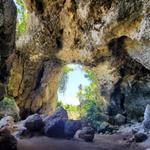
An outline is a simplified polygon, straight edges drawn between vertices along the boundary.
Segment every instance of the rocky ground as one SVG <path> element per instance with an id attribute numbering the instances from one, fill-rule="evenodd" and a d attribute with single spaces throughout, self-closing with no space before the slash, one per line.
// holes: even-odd
<path id="1" fill-rule="evenodd" d="M 150 104 L 146 108 L 144 115 L 144 121 L 139 123 L 137 121 L 133 121 L 129 123 L 118 126 L 114 126 L 110 125 L 105 121 L 99 130 L 99 131 L 94 130 L 91 126 L 81 126 L 81 120 L 69 120 L 68 117 L 67 111 L 61 107 L 56 110 L 52 115 L 45 116 L 45 115 L 34 114 L 28 117 L 27 119 L 17 123 L 15 123 L 13 118 L 9 116 L 4 117 L 0 121 L 0 150 L 34 150 L 32 149 L 41 150 L 84 150 L 82 149 L 91 150 L 148 150 L 150 147 L 149 117 L 150 109 Z M 118 118 L 119 124 L 123 120 L 120 114 Z"/>
<path id="2" fill-rule="evenodd" d="M 116 134 L 112 135 L 96 135 L 93 143 L 88 143 L 83 141 L 75 140 L 63 140 L 50 138 L 44 137 L 35 137 L 31 139 L 27 139 L 19 140 L 18 143 L 18 150 L 34 150 L 32 149 L 41 150 L 80 150 L 144 150 L 146 149 L 142 146 L 137 145 L 139 144 L 133 143 L 128 143 L 124 140 L 123 139 L 128 136 L 127 135 Z"/>

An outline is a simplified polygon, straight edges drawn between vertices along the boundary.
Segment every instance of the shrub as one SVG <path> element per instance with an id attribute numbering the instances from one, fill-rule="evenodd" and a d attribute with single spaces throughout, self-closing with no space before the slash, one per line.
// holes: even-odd
<path id="1" fill-rule="evenodd" d="M 18 121 L 20 117 L 19 116 L 19 109 L 16 103 L 14 98 L 12 97 L 5 96 L 3 100 L 1 101 L 0 102 L 0 115 L 1 117 L 6 116 L 12 116 L 16 122 L 17 121 Z"/>

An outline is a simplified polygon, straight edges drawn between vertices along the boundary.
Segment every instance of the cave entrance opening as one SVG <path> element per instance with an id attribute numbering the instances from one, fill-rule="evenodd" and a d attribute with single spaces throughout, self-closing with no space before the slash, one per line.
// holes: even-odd
<path id="1" fill-rule="evenodd" d="M 80 93 L 83 87 L 84 88 L 90 86 L 90 85 L 92 81 L 86 76 L 88 76 L 88 72 L 80 65 L 78 64 L 68 64 L 63 67 L 62 76 L 59 82 L 59 85 L 57 93 L 57 107 L 61 106 L 65 108 L 67 110 L 69 118 L 72 119 L 78 119 L 80 118 L 80 114 L 81 110 L 80 111 L 81 105 L 81 101 L 82 101 L 80 97 Z"/>
<path id="2" fill-rule="evenodd" d="M 94 126 L 98 126 L 99 121 L 97 117 L 100 113 L 102 109 L 101 108 L 100 100 L 98 94 L 98 89 L 95 77 L 93 72 L 85 67 L 78 64 L 70 64 L 63 67 L 63 74 L 61 79 L 59 85 L 57 93 L 58 97 L 57 103 L 57 107 L 62 106 L 67 110 L 69 119 L 83 119 L 85 124 L 89 124 L 89 123 Z"/>

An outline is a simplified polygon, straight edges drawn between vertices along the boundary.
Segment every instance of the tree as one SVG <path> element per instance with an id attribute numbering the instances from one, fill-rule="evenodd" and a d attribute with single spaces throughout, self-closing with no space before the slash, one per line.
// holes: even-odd
<path id="1" fill-rule="evenodd" d="M 26 30 L 26 25 L 27 15 L 27 11 L 22 1 L 23 0 L 16 0 L 17 8 L 17 10 L 18 14 L 17 19 L 16 34 L 17 38 L 22 35 L 22 32 L 23 34 Z"/>
<path id="2" fill-rule="evenodd" d="M 100 124 L 98 119 L 101 112 L 100 96 L 99 98 L 97 87 L 94 76 L 92 72 L 88 70 L 86 70 L 86 74 L 85 77 L 90 81 L 91 81 L 90 85 L 85 87 L 84 88 L 81 84 L 79 87 L 79 90 L 78 95 L 80 103 L 80 117 L 87 121 L 89 123 L 91 123 L 94 128 L 97 128 L 99 125 Z"/>
<path id="3" fill-rule="evenodd" d="M 67 86 L 67 83 L 69 78 L 68 74 L 74 70 L 74 69 L 67 66 L 65 66 L 63 70 L 63 75 L 60 81 L 58 91 L 59 89 L 59 92 L 64 94 L 66 90 Z"/>

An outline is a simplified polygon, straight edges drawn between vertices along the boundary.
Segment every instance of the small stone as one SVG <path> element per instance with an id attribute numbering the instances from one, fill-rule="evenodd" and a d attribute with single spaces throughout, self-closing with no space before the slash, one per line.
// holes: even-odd
<path id="1" fill-rule="evenodd" d="M 134 138 L 136 142 L 141 142 L 145 141 L 148 137 L 145 133 L 136 133 L 134 136 Z"/>
<path id="2" fill-rule="evenodd" d="M 135 129 L 132 129 L 132 133 L 135 134 L 139 131 Z"/>
<path id="3" fill-rule="evenodd" d="M 125 124 L 126 120 L 126 117 L 120 114 L 117 114 L 115 117 L 116 124 L 119 125 Z"/>
<path id="4" fill-rule="evenodd" d="M 95 132 L 93 128 L 89 127 L 85 127 L 80 131 L 79 136 L 79 138 L 83 139 L 87 142 L 92 142 L 94 138 Z"/>
<path id="5" fill-rule="evenodd" d="M 103 122 L 100 126 L 98 130 L 98 133 L 105 133 L 106 132 L 108 127 L 109 127 L 109 123 L 105 122 Z"/>
<path id="6" fill-rule="evenodd" d="M 107 134 L 109 134 L 113 133 L 113 132 L 115 128 L 113 126 L 106 122 L 103 122 L 100 126 L 98 130 L 98 133 L 103 133 L 103 134 L 107 132 Z"/>

